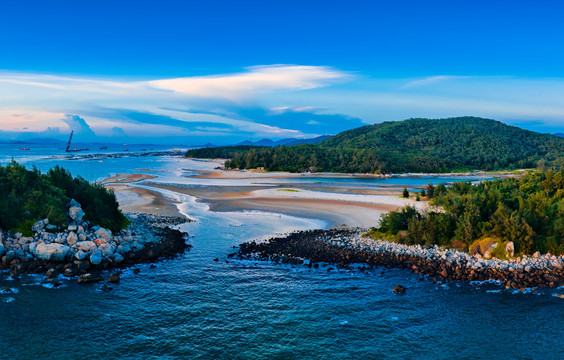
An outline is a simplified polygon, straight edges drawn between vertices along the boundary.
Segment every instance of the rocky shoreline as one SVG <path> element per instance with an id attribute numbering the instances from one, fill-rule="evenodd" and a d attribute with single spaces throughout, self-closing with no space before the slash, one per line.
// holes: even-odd
<path id="1" fill-rule="evenodd" d="M 26 237 L 19 233 L 15 233 L 0 231 L 0 270 L 7 270 L 13 278 L 23 274 L 44 274 L 49 278 L 53 278 L 60 274 L 70 278 L 79 276 L 79 282 L 89 282 L 99 277 L 90 274 L 103 270 L 128 267 L 140 263 L 153 262 L 160 258 L 173 256 L 191 248 L 186 243 L 187 234 L 171 227 L 190 220 L 162 216 L 143 214 L 129 214 L 130 226 L 116 234 L 99 226 L 91 226 L 87 221 L 83 221 L 84 212 L 76 201 L 72 200 L 68 211 L 69 222 L 66 229 L 59 229 L 49 224 L 48 219 L 37 221 L 32 228 L 34 235 Z"/>
<path id="2" fill-rule="evenodd" d="M 284 237 L 271 238 L 263 242 L 254 241 L 241 244 L 237 252 L 228 256 L 240 259 L 256 259 L 296 265 L 301 264 L 318 269 L 320 263 L 331 263 L 343 268 L 358 264 L 359 269 L 369 269 L 380 266 L 409 269 L 413 272 L 425 275 L 436 281 L 450 280 L 457 281 L 497 281 L 508 289 L 517 289 L 523 291 L 527 288 L 553 288 L 564 286 L 564 256 L 543 255 L 537 254 L 531 257 L 525 256 L 507 260 L 479 258 L 464 252 L 452 250 L 442 250 L 436 246 L 428 247 L 417 245 L 411 246 L 385 241 L 362 237 L 363 231 L 359 229 L 334 229 L 330 230 L 315 230 L 296 232 Z"/>

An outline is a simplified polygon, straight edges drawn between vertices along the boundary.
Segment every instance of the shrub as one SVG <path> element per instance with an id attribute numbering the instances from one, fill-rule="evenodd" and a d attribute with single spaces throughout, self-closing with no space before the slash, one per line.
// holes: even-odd
<path id="1" fill-rule="evenodd" d="M 39 219 L 48 218 L 51 224 L 62 226 L 66 224 L 67 218 L 67 205 L 72 197 L 81 204 L 85 214 L 85 219 L 96 225 L 108 228 L 115 232 L 127 226 L 128 220 L 120 211 L 114 193 L 97 184 L 92 184 L 80 177 L 72 177 L 69 172 L 57 166 L 46 174 L 42 174 L 36 169 L 28 170 L 23 166 L 13 161 L 4 167 L 0 166 L 0 228 L 22 232 L 26 235 L 30 235 L 30 226 Z"/>

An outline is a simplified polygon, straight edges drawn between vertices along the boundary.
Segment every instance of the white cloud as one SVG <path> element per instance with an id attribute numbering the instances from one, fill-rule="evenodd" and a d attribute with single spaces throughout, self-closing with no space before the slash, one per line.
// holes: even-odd
<path id="1" fill-rule="evenodd" d="M 65 122 L 74 133 L 78 135 L 84 135 L 94 137 L 95 135 L 94 131 L 90 127 L 84 119 L 79 116 L 75 114 L 66 114 L 62 121 Z"/>
<path id="2" fill-rule="evenodd" d="M 152 80 L 121 79 L 0 72 L 0 131 L 38 133 L 50 128 L 51 133 L 61 132 L 61 136 L 70 131 L 64 114 L 76 114 L 100 137 L 122 136 L 122 132 L 112 127 L 120 127 L 129 137 L 160 136 L 209 136 L 298 137 L 311 130 L 297 122 L 290 124 L 287 120 L 289 115 L 301 113 L 313 113 L 317 115 L 339 114 L 360 119 L 367 123 L 418 117 L 443 117 L 465 115 L 473 115 L 505 120 L 516 125 L 538 119 L 549 128 L 564 130 L 564 79 L 552 78 L 531 79 L 494 76 L 449 76 L 445 75 L 417 78 L 380 79 L 355 76 L 324 66 L 274 65 L 251 67 L 240 73 Z M 285 120 L 263 124 L 247 109 L 263 109 L 269 115 L 286 114 Z M 127 112 L 155 115 L 157 119 L 145 123 L 128 117 Z M 73 125 L 84 126 L 73 120 Z M 347 79 L 348 84 L 339 84 Z"/>
<path id="3" fill-rule="evenodd" d="M 444 82 L 442 81 L 461 79 L 467 78 L 468 77 L 460 76 L 438 75 L 439 76 L 434 76 L 428 77 L 421 79 L 411 80 L 401 87 L 401 89 L 405 89 L 415 87 L 435 84 L 439 82 Z"/>
<path id="4" fill-rule="evenodd" d="M 272 66 L 256 66 L 248 68 L 248 72 L 214 76 L 190 77 L 150 81 L 148 85 L 161 89 L 194 96 L 224 98 L 231 100 L 237 100 L 261 93 L 283 90 L 304 90 L 328 86 L 337 80 L 344 79 L 350 75 L 327 67 L 313 66 L 283 65 L 274 65 Z"/>

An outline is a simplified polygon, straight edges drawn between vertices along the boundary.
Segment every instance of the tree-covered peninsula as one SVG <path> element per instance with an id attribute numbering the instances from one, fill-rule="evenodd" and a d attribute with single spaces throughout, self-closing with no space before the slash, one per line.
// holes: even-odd
<path id="1" fill-rule="evenodd" d="M 0 229 L 16 231 L 26 234 L 30 233 L 31 226 L 39 219 L 48 219 L 51 225 L 63 227 L 67 222 L 67 207 L 72 198 L 81 204 L 85 214 L 84 219 L 95 225 L 98 225 L 116 232 L 128 225 L 128 220 L 119 209 L 114 193 L 97 184 L 92 184 L 80 177 L 74 177 L 66 170 L 57 166 L 44 174 L 40 173 L 37 169 L 29 170 L 17 163 L 12 161 L 5 166 L 0 166 Z"/>
<path id="2" fill-rule="evenodd" d="M 246 151 L 229 147 L 217 148 L 212 151 L 205 149 L 189 152 L 190 157 L 208 157 L 210 156 L 231 158 L 224 165 L 228 168 L 238 168 L 242 169 L 263 168 L 270 171 L 361 173 L 452 172 L 474 170 L 500 170 L 524 168 L 542 168 L 562 166 L 564 155 L 564 139 L 553 135 L 537 133 L 510 126 L 494 120 L 472 117 L 459 117 L 443 119 L 413 119 L 369 125 L 342 132 L 324 141 L 314 145 L 306 145 L 251 148 Z"/>
<path id="3" fill-rule="evenodd" d="M 564 171 L 551 171 L 529 173 L 520 178 L 509 178 L 486 181 L 473 185 L 468 182 L 457 182 L 448 187 L 440 185 L 435 188 L 430 184 L 426 191 L 432 205 L 436 205 L 436 209 L 421 214 L 413 208 L 409 207 L 383 215 L 378 228 L 371 229 L 370 235 L 377 238 L 383 238 L 407 244 L 436 245 L 465 249 L 485 254 L 489 249 L 492 256 L 504 258 L 512 247 L 516 253 L 531 254 L 537 251 L 541 253 L 564 254 Z M 513 246 L 506 247 L 511 242 Z"/>
<path id="4" fill-rule="evenodd" d="M 247 152 L 251 150 L 265 148 L 261 146 L 249 145 L 238 145 L 236 146 L 227 146 L 211 147 L 195 149 L 188 150 L 185 155 L 192 158 L 217 159 L 231 159 L 242 154 Z"/>

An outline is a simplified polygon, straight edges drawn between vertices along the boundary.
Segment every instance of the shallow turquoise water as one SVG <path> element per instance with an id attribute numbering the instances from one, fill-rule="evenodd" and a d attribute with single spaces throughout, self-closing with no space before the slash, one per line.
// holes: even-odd
<path id="1" fill-rule="evenodd" d="M 404 270 L 351 271 L 329 272 L 324 268 L 314 270 L 303 267 L 277 266 L 267 263 L 226 261 L 226 256 L 241 242 L 290 230 L 324 226 L 323 222 L 262 213 L 215 213 L 206 211 L 206 206 L 186 197 L 180 197 L 183 211 L 196 218 L 196 222 L 182 225 L 190 234 L 191 249 L 188 253 L 161 263 L 154 269 L 142 265 L 139 276 L 126 271 L 112 291 L 98 291 L 100 285 L 81 286 L 70 280 L 60 289 L 43 288 L 40 277 L 8 281 L 0 274 L 0 287 L 8 286 L 18 293 L 0 295 L 0 359 L 362 359 L 492 359 L 564 359 L 563 337 L 564 300 L 553 297 L 552 293 L 564 293 L 564 289 L 536 294 L 521 294 L 510 291 L 499 291 L 497 286 L 489 284 L 450 284 L 440 286 Z M 114 173 L 144 167 L 174 169 L 186 167 L 186 161 L 167 158 L 119 159 L 109 167 L 91 167 L 86 161 L 61 162 L 75 173 L 89 172 L 86 178 L 95 179 Z M 408 289 L 404 296 L 394 294 L 391 289 L 399 283 Z M 49 162 L 35 162 L 39 168 L 53 164 Z"/>

